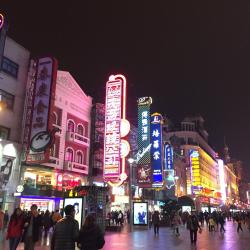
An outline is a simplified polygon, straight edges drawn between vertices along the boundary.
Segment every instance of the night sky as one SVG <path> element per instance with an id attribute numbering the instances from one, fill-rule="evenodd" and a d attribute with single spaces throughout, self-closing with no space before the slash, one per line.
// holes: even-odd
<path id="1" fill-rule="evenodd" d="M 231 157 L 243 160 L 247 171 L 250 164 L 249 142 L 250 138 L 250 102 L 249 98 L 250 90 L 250 5 L 249 1 L 198 1 L 151 1 L 128 0 L 120 1 L 95 0 L 75 1 L 13 1 L 1 0 L 0 7 L 0 12 L 7 14 L 9 21 L 9 30 L 8 35 L 31 51 L 33 56 L 52 54 L 59 60 L 59 68 L 70 72 L 87 94 L 92 96 L 97 101 L 104 101 L 105 82 L 110 74 L 121 73 L 126 75 L 128 82 L 129 115 L 133 121 L 136 117 L 136 98 L 143 96 L 153 96 L 153 110 L 161 112 L 174 121 L 178 122 L 186 116 L 199 114 L 204 117 L 206 127 L 210 136 L 210 143 L 216 151 L 221 152 L 224 144 L 224 136 L 230 149 Z"/>

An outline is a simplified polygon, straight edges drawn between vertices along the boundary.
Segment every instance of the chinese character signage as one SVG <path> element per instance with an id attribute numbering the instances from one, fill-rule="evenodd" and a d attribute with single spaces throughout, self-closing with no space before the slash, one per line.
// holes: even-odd
<path id="1" fill-rule="evenodd" d="M 163 155 L 162 154 L 162 118 L 161 114 L 157 113 L 155 113 L 151 115 L 151 144 L 152 142 L 151 151 L 151 156 L 152 176 L 153 186 L 162 186 L 163 179 L 162 166 Z"/>
<path id="2" fill-rule="evenodd" d="M 151 161 L 150 150 L 150 107 L 152 103 L 152 98 L 150 97 L 143 97 L 138 99 L 138 144 L 137 163 L 140 165 L 146 164 L 150 164 Z"/>
<path id="3" fill-rule="evenodd" d="M 51 139 L 50 133 L 52 130 L 52 126 L 50 120 L 50 115 L 53 103 L 52 104 L 52 100 L 54 100 L 56 79 L 57 67 L 57 63 L 55 59 L 50 57 L 45 57 L 37 59 L 36 78 L 34 88 L 33 99 L 30 134 L 30 142 L 31 150 L 34 143 L 35 143 L 35 152 L 39 152 L 43 154 L 50 142 L 47 140 Z M 37 161 L 46 161 L 46 157 L 40 157 Z M 33 154 L 32 162 L 35 159 Z"/>
<path id="4" fill-rule="evenodd" d="M 95 106 L 95 111 L 94 122 L 93 127 L 94 125 L 94 129 L 92 129 L 93 133 L 93 137 L 91 138 L 94 138 L 93 145 L 92 150 L 93 148 L 93 162 L 92 160 L 93 166 L 93 176 L 102 175 L 103 169 L 103 156 L 104 138 L 105 118 L 105 105 L 98 102 Z"/>
<path id="5" fill-rule="evenodd" d="M 173 156 L 173 147 L 169 144 L 168 143 L 164 145 L 164 176 L 166 187 L 169 189 L 175 185 L 174 167 Z"/>
<path id="6" fill-rule="evenodd" d="M 129 145 L 127 141 L 121 138 L 126 136 L 129 132 L 130 128 L 130 124 L 126 119 L 126 78 L 121 75 L 110 76 L 106 86 L 106 93 L 105 116 L 104 146 L 104 167 L 103 171 L 104 179 L 112 186 L 116 185 L 120 186 L 127 177 L 125 170 L 125 158 L 129 152 Z"/>
<path id="7" fill-rule="evenodd" d="M 191 188 L 191 192 L 197 194 L 195 193 L 199 193 L 201 190 L 201 185 L 200 172 L 199 157 L 199 152 L 196 150 L 190 150 L 190 170 Z"/>

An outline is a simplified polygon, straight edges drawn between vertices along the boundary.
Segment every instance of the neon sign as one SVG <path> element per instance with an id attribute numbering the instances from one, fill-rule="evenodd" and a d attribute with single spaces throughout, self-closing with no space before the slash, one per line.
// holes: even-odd
<path id="1" fill-rule="evenodd" d="M 4 24 L 4 17 L 0 12 L 0 30 L 1 30 Z"/>
<path id="2" fill-rule="evenodd" d="M 138 99 L 138 154 L 142 157 L 138 158 L 138 164 L 150 164 L 151 161 L 150 156 L 150 151 L 145 149 L 150 148 L 150 107 L 152 103 L 152 98 L 150 97 L 143 97 Z"/>
<path id="3" fill-rule="evenodd" d="M 164 160 L 165 170 L 164 168 L 165 180 L 166 186 L 168 189 L 172 189 L 170 188 L 175 185 L 174 170 L 173 153 L 173 147 L 169 144 L 168 143 L 164 145 Z"/>
<path id="4" fill-rule="evenodd" d="M 200 193 L 201 189 L 201 185 L 200 170 L 199 157 L 200 159 L 199 152 L 196 150 L 190 150 L 190 173 L 191 181 L 192 189 L 191 187 L 192 193 Z"/>
<path id="5" fill-rule="evenodd" d="M 106 93 L 105 116 L 105 121 L 104 144 L 104 160 L 103 175 L 105 180 L 112 186 L 120 186 L 127 177 L 125 170 L 125 158 L 128 154 L 130 149 L 128 142 L 121 138 L 128 134 L 130 129 L 129 123 L 126 119 L 126 78 L 122 75 L 111 75 L 106 85 Z"/>
<path id="6" fill-rule="evenodd" d="M 157 113 L 155 113 L 151 115 L 151 141 L 152 145 L 151 150 L 151 154 L 152 172 L 153 186 L 162 186 L 163 179 L 162 166 L 162 118 L 161 114 Z"/>

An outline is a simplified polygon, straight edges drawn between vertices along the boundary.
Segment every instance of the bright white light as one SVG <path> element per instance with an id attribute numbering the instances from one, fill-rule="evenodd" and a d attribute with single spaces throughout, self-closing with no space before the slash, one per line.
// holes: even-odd
<path id="1" fill-rule="evenodd" d="M 224 168 L 224 164 L 223 160 L 219 159 L 218 161 L 219 169 L 219 175 L 220 183 L 222 198 L 222 199 L 225 203 L 226 199 L 225 181 Z"/>
<path id="2" fill-rule="evenodd" d="M 135 160 L 132 158 L 129 158 L 128 161 L 130 164 L 134 164 L 133 163 Z"/>

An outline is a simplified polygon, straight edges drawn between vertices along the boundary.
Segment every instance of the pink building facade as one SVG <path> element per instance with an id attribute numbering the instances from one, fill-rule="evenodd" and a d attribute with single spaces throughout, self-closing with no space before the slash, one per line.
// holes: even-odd
<path id="1" fill-rule="evenodd" d="M 84 185 L 88 185 L 89 163 L 91 118 L 92 98 L 86 95 L 69 72 L 63 71 L 57 71 L 56 83 L 54 99 L 52 102 L 52 107 L 49 115 L 52 122 L 52 129 L 55 129 L 53 144 L 49 147 L 49 160 L 45 162 L 33 158 L 32 162 L 23 161 L 22 166 L 20 184 L 25 188 L 21 194 L 20 199 L 20 204 L 23 209 L 28 209 L 30 205 L 35 202 L 42 211 L 48 209 L 51 211 L 56 209 L 62 207 L 62 200 L 64 192 L 71 189 L 75 186 Z"/>

